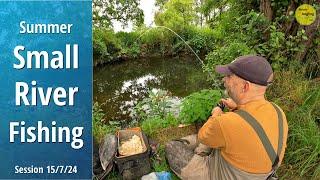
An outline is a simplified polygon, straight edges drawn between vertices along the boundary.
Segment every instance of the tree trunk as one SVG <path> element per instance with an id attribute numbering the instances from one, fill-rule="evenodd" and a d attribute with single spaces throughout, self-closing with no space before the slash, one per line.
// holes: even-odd
<path id="1" fill-rule="evenodd" d="M 294 27 L 295 26 L 297 22 L 296 22 L 295 18 L 293 19 L 288 21 L 284 24 L 283 29 L 283 33 L 284 31 L 286 35 L 292 34 L 291 32 L 293 31 L 291 30 L 293 26 Z M 286 16 L 290 16 L 290 12 L 293 12 L 294 13 L 297 7 L 297 6 L 294 0 L 291 0 L 291 1 L 286 13 Z"/>
<path id="2" fill-rule="evenodd" d="M 260 0 L 260 12 L 262 12 L 269 21 L 271 21 L 273 16 L 273 12 L 271 6 L 271 1 L 269 0 Z"/>
<path id="3" fill-rule="evenodd" d="M 303 51 L 297 53 L 295 57 L 299 60 L 302 61 L 303 61 L 305 57 L 307 52 L 311 45 L 313 40 L 314 40 L 315 36 L 320 24 L 320 10 L 318 9 L 316 13 L 316 19 L 314 23 L 308 26 L 305 26 L 305 31 L 306 35 L 308 38 L 307 40 L 303 40 L 301 43 L 305 46 L 304 47 Z"/>

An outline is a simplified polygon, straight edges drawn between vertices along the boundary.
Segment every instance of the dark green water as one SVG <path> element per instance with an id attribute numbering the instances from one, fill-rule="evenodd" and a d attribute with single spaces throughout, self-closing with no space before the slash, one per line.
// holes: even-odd
<path id="1" fill-rule="evenodd" d="M 122 62 L 115 64 L 107 65 L 101 68 L 94 69 L 94 83 L 93 81 L 94 102 L 98 102 L 101 104 L 107 120 L 121 120 L 130 121 L 131 117 L 130 115 L 133 106 L 147 96 L 148 91 L 158 89 L 169 91 L 172 96 L 180 99 L 196 91 L 210 87 L 209 82 L 206 81 L 207 75 L 202 71 L 201 64 L 197 59 L 188 57 L 170 58 L 161 57 L 159 58 L 154 58 L 134 60 Z"/>

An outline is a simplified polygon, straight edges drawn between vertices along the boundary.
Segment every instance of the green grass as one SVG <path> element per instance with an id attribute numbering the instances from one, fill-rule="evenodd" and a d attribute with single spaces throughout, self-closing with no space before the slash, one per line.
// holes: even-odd
<path id="1" fill-rule="evenodd" d="M 288 144 L 287 152 L 285 162 L 286 164 L 290 164 L 294 170 L 296 170 L 300 177 L 310 176 L 312 178 L 320 178 L 320 131 L 319 126 L 316 121 L 316 114 L 314 113 L 320 106 L 319 99 L 320 89 L 316 90 L 315 88 L 311 94 L 311 98 L 318 99 L 310 104 L 306 101 L 300 106 L 293 109 L 292 111 L 288 112 L 289 133 Z"/>
<path id="2" fill-rule="evenodd" d="M 287 116 L 289 130 L 286 153 L 285 152 L 284 162 L 280 168 L 279 173 L 280 177 L 284 179 L 304 178 L 313 179 L 320 179 L 320 130 L 319 119 L 320 115 L 319 111 L 320 105 L 320 83 L 308 79 L 302 76 L 305 72 L 303 68 L 298 70 L 295 68 L 290 68 L 290 70 L 285 72 L 277 72 L 275 82 L 270 89 L 268 96 L 270 99 L 280 105 L 284 110 Z"/>
<path id="3" fill-rule="evenodd" d="M 179 123 L 178 119 L 173 116 L 172 114 L 168 114 L 166 117 L 162 118 L 158 116 L 151 117 L 145 120 L 141 123 L 141 127 L 144 132 L 150 136 L 151 136 L 156 132 L 155 130 L 159 129 L 163 129 L 164 128 L 177 126 Z"/>

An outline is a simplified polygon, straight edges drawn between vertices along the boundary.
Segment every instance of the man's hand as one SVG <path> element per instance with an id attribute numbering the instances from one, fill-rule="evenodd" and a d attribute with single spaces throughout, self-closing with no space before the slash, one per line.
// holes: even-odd
<path id="1" fill-rule="evenodd" d="M 212 116 L 214 117 L 222 114 L 223 111 L 222 111 L 220 107 L 217 107 L 213 108 L 213 109 L 211 113 Z"/>
<path id="2" fill-rule="evenodd" d="M 229 110 L 233 110 L 237 108 L 237 104 L 230 98 L 226 98 L 228 99 L 221 99 L 221 102 L 228 107 Z"/>

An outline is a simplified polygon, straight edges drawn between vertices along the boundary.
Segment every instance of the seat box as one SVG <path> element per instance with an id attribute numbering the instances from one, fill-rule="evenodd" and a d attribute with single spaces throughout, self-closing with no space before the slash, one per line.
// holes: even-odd
<path id="1" fill-rule="evenodd" d="M 123 179 L 136 179 L 141 177 L 142 176 L 151 172 L 150 153 L 150 147 L 147 138 L 140 128 L 131 128 L 133 129 L 119 130 L 117 133 L 118 144 L 118 148 L 121 146 L 121 142 L 129 140 L 133 135 L 137 135 L 140 138 L 143 149 L 143 152 L 141 153 L 128 156 L 124 156 L 119 154 L 119 150 L 118 149 L 115 157 L 115 162 L 120 173 Z"/>

